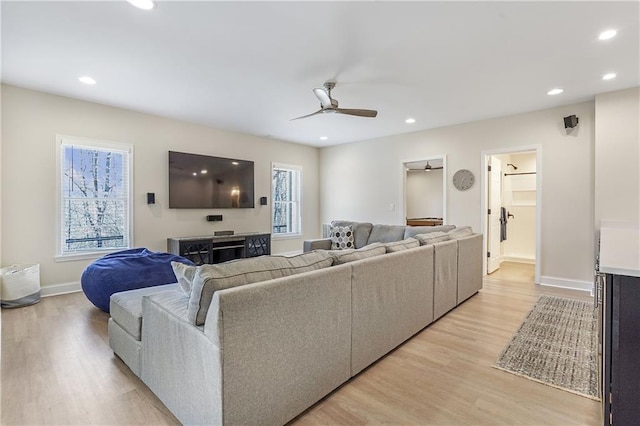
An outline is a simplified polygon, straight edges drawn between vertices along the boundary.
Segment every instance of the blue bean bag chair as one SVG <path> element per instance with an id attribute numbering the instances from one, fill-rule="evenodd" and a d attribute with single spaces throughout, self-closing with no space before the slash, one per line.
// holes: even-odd
<path id="1" fill-rule="evenodd" d="M 150 251 L 145 248 L 135 248 L 106 255 L 90 264 L 84 271 L 81 277 L 81 283 L 83 291 L 88 299 L 97 307 L 103 311 L 109 313 L 110 297 L 113 293 L 141 288 L 173 283 L 177 282 L 171 266 L 172 261 L 180 262 L 189 265 L 194 265 L 190 260 L 179 256 L 167 253 Z"/>

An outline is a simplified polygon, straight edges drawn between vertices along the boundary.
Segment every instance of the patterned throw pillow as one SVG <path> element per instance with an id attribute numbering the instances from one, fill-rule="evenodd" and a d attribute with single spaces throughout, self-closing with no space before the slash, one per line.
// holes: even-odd
<path id="1" fill-rule="evenodd" d="M 355 242 L 352 226 L 334 226 L 330 228 L 331 250 L 338 250 L 351 249 L 355 248 L 354 240 Z"/>

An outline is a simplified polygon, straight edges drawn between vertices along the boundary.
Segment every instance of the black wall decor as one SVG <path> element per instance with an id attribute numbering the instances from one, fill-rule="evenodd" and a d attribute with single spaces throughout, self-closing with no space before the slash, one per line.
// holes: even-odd
<path id="1" fill-rule="evenodd" d="M 573 128 L 577 126 L 579 121 L 578 117 L 575 115 L 569 115 L 571 116 L 564 117 L 564 123 L 565 129 Z"/>

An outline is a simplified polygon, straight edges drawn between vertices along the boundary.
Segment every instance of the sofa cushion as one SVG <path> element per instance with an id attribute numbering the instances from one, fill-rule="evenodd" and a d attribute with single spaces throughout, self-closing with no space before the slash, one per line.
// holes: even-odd
<path id="1" fill-rule="evenodd" d="M 462 226 L 464 227 L 459 227 L 449 231 L 447 233 L 451 238 L 452 239 L 458 239 L 473 235 L 473 231 L 471 227 L 469 226 Z"/>
<path id="2" fill-rule="evenodd" d="M 203 325 L 213 296 L 216 291 L 248 284 L 274 279 L 331 266 L 334 260 L 326 251 L 315 251 L 295 256 L 262 256 L 253 258 L 236 260 L 220 264 L 198 266 L 192 283 L 187 314 L 188 320 L 195 325 Z"/>
<path id="3" fill-rule="evenodd" d="M 379 242 L 384 243 L 390 242 L 399 241 L 404 239 L 405 226 L 389 225 L 381 225 L 377 224 L 372 227 L 371 233 L 369 237 L 368 244 Z"/>
<path id="4" fill-rule="evenodd" d="M 419 234 L 429 233 L 434 232 L 446 232 L 456 228 L 455 225 L 439 225 L 437 226 L 406 226 L 405 229 L 404 238 L 414 237 Z"/>
<path id="5" fill-rule="evenodd" d="M 176 291 L 180 292 L 180 287 L 178 283 L 149 287 L 115 293 L 110 296 L 110 314 L 114 321 L 123 329 L 136 340 L 141 340 L 142 308 L 142 300 L 143 296 L 169 291 Z"/>
<path id="6" fill-rule="evenodd" d="M 413 238 L 409 238 L 404 240 L 393 242 L 385 243 L 384 246 L 386 250 L 386 253 L 391 253 L 413 248 L 419 247 L 420 243 L 417 239 Z"/>
<path id="7" fill-rule="evenodd" d="M 351 249 L 355 248 L 355 240 L 352 226 L 332 226 L 330 229 L 331 246 L 331 250 L 338 250 Z"/>
<path id="8" fill-rule="evenodd" d="M 335 220 L 331 222 L 331 226 L 352 226 L 355 242 L 355 249 L 361 248 L 367 245 L 370 234 L 373 226 L 371 223 L 359 222 L 348 221 L 342 220 Z"/>
<path id="9" fill-rule="evenodd" d="M 171 262 L 172 269 L 180 287 L 185 294 L 188 295 L 190 294 L 191 286 L 195 273 L 197 269 L 195 266 L 191 266 L 178 262 Z"/>
<path id="10" fill-rule="evenodd" d="M 381 255 L 386 253 L 384 245 L 380 243 L 374 243 L 358 249 L 336 251 L 332 251 L 326 252 L 333 257 L 335 266 L 341 264 L 376 256 Z"/>
<path id="11" fill-rule="evenodd" d="M 415 238 L 418 239 L 421 245 L 425 245 L 434 244 L 440 242 L 451 240 L 451 236 L 444 232 L 431 232 L 429 233 L 416 235 Z"/>

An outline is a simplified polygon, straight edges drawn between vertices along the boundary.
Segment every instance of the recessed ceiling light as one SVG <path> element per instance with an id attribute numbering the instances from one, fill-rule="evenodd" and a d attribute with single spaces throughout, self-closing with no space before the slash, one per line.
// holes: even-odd
<path id="1" fill-rule="evenodd" d="M 329 140 L 328 139 L 328 137 L 326 136 L 321 136 L 319 139 L 323 141 Z"/>
<path id="2" fill-rule="evenodd" d="M 550 90 L 546 93 L 549 95 L 556 95 L 562 93 L 563 93 L 563 89 L 557 88 L 555 88 Z"/>
<path id="3" fill-rule="evenodd" d="M 240 164 L 236 161 L 232 161 L 232 165 L 238 165 Z"/>
<path id="4" fill-rule="evenodd" d="M 616 36 L 617 32 L 616 30 L 610 29 L 612 30 L 607 30 L 602 32 L 599 36 L 599 40 L 607 40 L 612 38 Z"/>
<path id="5" fill-rule="evenodd" d="M 150 10 L 154 8 L 156 3 L 152 0 L 127 0 L 130 4 L 140 9 L 145 10 Z"/>
<path id="6" fill-rule="evenodd" d="M 192 176 L 197 176 L 197 173 L 195 172 L 191 173 L 194 175 Z"/>
<path id="7" fill-rule="evenodd" d="M 416 122 L 417 121 L 413 118 L 407 118 L 405 121 L 405 123 L 410 124 L 412 124 Z"/>
<path id="8" fill-rule="evenodd" d="M 88 76 L 82 76 L 78 78 L 80 82 L 81 82 L 88 85 L 94 85 L 96 84 L 96 80 Z"/>
<path id="9" fill-rule="evenodd" d="M 199 173 L 204 174 L 208 173 L 207 172 L 207 171 L 208 170 L 204 169 Z"/>
<path id="10" fill-rule="evenodd" d="M 616 78 L 616 73 L 608 73 L 604 75 L 603 75 L 602 79 L 605 80 L 610 80 Z"/>

